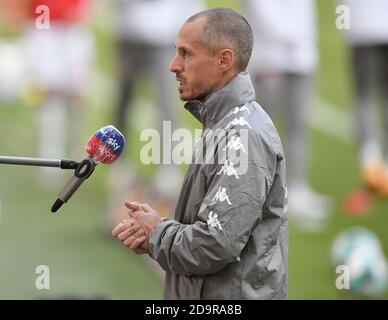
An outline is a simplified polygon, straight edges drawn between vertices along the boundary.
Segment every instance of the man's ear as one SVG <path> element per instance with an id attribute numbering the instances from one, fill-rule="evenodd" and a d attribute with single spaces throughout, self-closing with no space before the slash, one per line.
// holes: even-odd
<path id="1" fill-rule="evenodd" d="M 224 72 L 225 72 L 234 67 L 235 63 L 235 56 L 234 52 L 230 49 L 224 49 L 220 51 L 219 56 L 219 66 L 221 71 Z"/>

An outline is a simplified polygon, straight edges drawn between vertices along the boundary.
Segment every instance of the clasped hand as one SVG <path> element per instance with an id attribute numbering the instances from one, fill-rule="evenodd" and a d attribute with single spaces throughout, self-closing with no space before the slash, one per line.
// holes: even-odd
<path id="1" fill-rule="evenodd" d="M 112 235 L 120 240 L 123 244 L 131 249 L 138 254 L 149 253 L 149 234 L 161 221 L 160 216 L 147 204 L 141 204 L 134 202 L 126 201 L 125 206 L 129 209 L 128 213 L 129 217 L 127 219 L 123 219 L 112 231 Z"/>

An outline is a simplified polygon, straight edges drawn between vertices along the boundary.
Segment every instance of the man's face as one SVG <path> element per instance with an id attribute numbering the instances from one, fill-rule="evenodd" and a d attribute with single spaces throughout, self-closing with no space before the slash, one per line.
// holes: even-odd
<path id="1" fill-rule="evenodd" d="M 184 101 L 195 100 L 202 100 L 208 95 L 218 89 L 218 85 L 221 80 L 222 74 L 219 68 L 219 62 L 218 55 L 212 55 L 209 49 L 207 48 L 198 40 L 206 23 L 206 18 L 199 18 L 191 22 L 185 23 L 180 30 L 176 43 L 176 54 L 170 64 L 170 71 L 176 74 L 176 78 L 178 82 L 178 90 L 180 95 L 180 99 Z"/>

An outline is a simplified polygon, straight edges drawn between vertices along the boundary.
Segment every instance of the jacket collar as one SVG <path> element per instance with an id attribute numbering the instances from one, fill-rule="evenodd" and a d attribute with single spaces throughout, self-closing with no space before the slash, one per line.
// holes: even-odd
<path id="1" fill-rule="evenodd" d="M 193 100 L 186 103 L 184 107 L 198 120 L 200 121 L 205 128 L 212 128 L 220 120 L 232 109 L 243 105 L 250 101 L 255 100 L 255 92 L 248 72 L 245 71 L 240 73 L 223 87 L 209 96 L 206 101 L 202 103 L 197 100 Z"/>

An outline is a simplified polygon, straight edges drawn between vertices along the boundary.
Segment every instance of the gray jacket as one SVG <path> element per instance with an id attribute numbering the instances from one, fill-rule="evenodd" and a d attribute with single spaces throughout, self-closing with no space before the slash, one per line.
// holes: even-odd
<path id="1" fill-rule="evenodd" d="M 283 299 L 287 297 L 288 283 L 288 231 L 287 194 L 285 174 L 285 160 L 279 136 L 271 120 L 261 107 L 255 101 L 254 91 L 248 72 L 242 72 L 221 89 L 211 95 L 203 105 L 197 101 L 190 101 L 184 106 L 203 124 L 204 129 L 201 142 L 197 144 L 193 159 L 185 177 L 175 213 L 175 220 L 169 219 L 165 220 L 150 233 L 150 254 L 166 272 L 165 299 Z M 214 161 L 198 161 L 197 153 L 207 156 L 212 155 Z M 226 134 L 212 140 L 218 129 Z M 242 169 L 236 170 L 238 162 Z M 200 143 L 213 140 L 213 143 Z"/>

